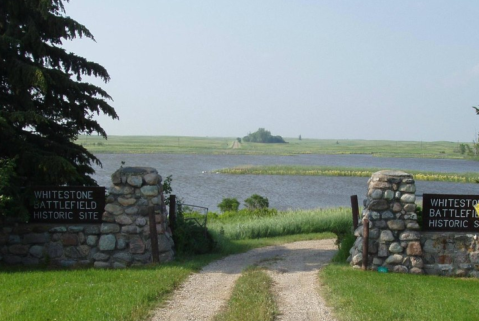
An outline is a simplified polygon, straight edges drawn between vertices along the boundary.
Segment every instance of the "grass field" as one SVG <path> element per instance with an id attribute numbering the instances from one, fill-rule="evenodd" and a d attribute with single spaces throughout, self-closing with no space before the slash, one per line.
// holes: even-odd
<path id="1" fill-rule="evenodd" d="M 288 144 L 271 144 L 249 143 L 234 144 L 236 138 L 232 137 L 227 138 L 205 137 L 141 136 L 110 136 L 105 140 L 99 136 L 80 136 L 76 142 L 94 153 L 170 153 L 225 154 L 278 155 L 311 154 L 370 154 L 383 157 L 416 157 L 439 158 L 463 158 L 458 149 L 459 142 L 447 142 L 443 141 L 433 142 L 402 141 L 364 140 L 341 140 L 285 138 Z"/>

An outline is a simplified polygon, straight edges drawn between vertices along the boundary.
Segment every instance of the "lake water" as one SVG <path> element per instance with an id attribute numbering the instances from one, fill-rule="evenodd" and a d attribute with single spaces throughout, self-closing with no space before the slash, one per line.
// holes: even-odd
<path id="1" fill-rule="evenodd" d="M 312 155 L 278 156 L 220 155 L 148 154 L 100 154 L 96 156 L 103 162 L 103 168 L 95 168 L 97 172 L 94 177 L 101 186 L 111 187 L 110 175 L 121 166 L 121 161 L 125 162 L 125 166 L 147 166 L 156 168 L 163 177 L 172 176 L 173 193 L 187 204 L 208 207 L 210 211 L 217 211 L 217 205 L 224 197 L 235 197 L 243 204 L 243 200 L 255 193 L 269 198 L 270 208 L 287 209 L 350 206 L 350 195 L 358 195 L 360 202 L 365 198 L 368 178 L 350 177 L 296 176 L 256 175 L 234 175 L 216 174 L 214 170 L 242 165 L 313 165 L 395 169 L 407 171 L 408 169 L 443 172 L 476 172 L 479 168 L 479 163 L 465 160 L 403 158 L 383 158 L 366 155 Z M 417 194 L 429 193 L 448 194 L 479 194 L 479 184 L 469 184 L 416 181 Z"/>

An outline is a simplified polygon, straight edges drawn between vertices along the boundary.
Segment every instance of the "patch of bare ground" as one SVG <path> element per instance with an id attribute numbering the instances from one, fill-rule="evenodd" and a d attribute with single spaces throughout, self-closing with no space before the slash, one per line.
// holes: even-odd
<path id="1" fill-rule="evenodd" d="M 241 144 L 236 140 L 233 141 L 232 149 L 236 149 L 241 148 Z"/>
<path id="2" fill-rule="evenodd" d="M 277 320 L 334 320 L 330 311 L 319 294 L 318 270 L 329 262 L 337 249 L 333 240 L 311 240 L 255 249 L 245 253 L 229 256 L 221 260 L 211 263 L 198 273 L 191 276 L 173 295 L 165 306 L 155 311 L 152 321 L 167 320 L 176 320 L 180 321 L 191 320 L 211 320 L 226 304 L 231 294 L 234 284 L 244 268 L 253 265 L 258 265 L 267 268 L 274 281 L 274 291 L 278 302 L 279 314 Z"/>

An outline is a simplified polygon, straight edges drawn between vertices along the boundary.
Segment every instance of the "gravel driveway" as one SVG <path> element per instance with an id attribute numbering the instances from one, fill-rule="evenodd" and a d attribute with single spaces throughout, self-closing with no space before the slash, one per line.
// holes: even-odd
<path id="1" fill-rule="evenodd" d="M 191 275 L 188 279 L 174 294 L 164 307 L 155 311 L 152 321 L 167 320 L 176 320 L 180 321 L 193 320 L 211 320 L 228 301 L 235 282 L 240 275 L 243 269 L 254 264 L 266 267 L 274 281 L 274 289 L 280 313 L 276 320 L 300 321 L 309 320 L 334 320 L 330 311 L 319 294 L 318 270 L 330 261 L 337 248 L 332 240 L 324 240 L 303 241 L 286 244 L 255 249 L 245 253 L 229 256 L 206 266 L 199 273 Z"/>

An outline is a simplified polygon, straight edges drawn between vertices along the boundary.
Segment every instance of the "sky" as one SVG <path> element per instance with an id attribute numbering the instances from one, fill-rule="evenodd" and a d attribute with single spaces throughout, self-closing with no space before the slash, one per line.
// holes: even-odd
<path id="1" fill-rule="evenodd" d="M 225 137 L 242 137 L 262 127 L 280 136 L 325 139 L 368 139 L 469 142 L 477 138 L 479 119 L 472 106 L 479 106 L 479 1 L 471 0 L 444 1 L 292 0 L 198 0 L 194 1 L 170 0 L 71 0 L 66 5 L 66 14 L 86 26 L 97 40 L 81 39 L 63 43 L 67 50 L 100 64 L 108 70 L 112 80 L 106 84 L 97 79 L 86 79 L 102 87 L 114 98 L 111 104 L 119 115 L 119 121 L 103 116 L 97 118 L 108 135 L 147 135 Z"/>

